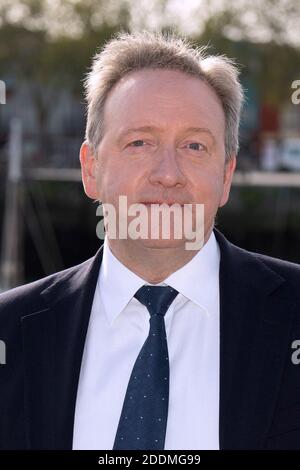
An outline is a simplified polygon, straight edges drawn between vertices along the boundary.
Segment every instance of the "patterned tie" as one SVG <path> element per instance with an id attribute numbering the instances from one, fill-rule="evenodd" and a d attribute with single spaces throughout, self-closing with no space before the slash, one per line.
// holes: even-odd
<path id="1" fill-rule="evenodd" d="M 138 290 L 134 297 L 147 307 L 150 314 L 150 327 L 149 334 L 135 362 L 128 385 L 114 443 L 113 450 L 164 450 L 169 400 L 169 359 L 164 317 L 166 312 L 178 293 L 175 289 L 168 286 L 149 286 L 145 285 Z"/>

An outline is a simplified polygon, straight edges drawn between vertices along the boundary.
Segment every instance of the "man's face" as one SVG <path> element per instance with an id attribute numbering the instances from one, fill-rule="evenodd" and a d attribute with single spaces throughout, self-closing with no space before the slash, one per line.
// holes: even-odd
<path id="1" fill-rule="evenodd" d="M 217 210 L 227 202 L 233 173 L 235 168 L 235 156 L 225 166 L 225 154 L 224 141 L 225 119 L 221 103 L 213 90 L 201 80 L 179 71 L 165 70 L 144 70 L 131 73 L 121 79 L 111 91 L 105 103 L 104 118 L 104 134 L 96 155 L 92 155 L 85 143 L 81 149 L 81 159 L 84 187 L 88 196 L 113 205 L 117 208 L 120 194 L 127 196 L 128 206 L 133 203 L 161 202 L 185 204 L 192 203 L 204 204 L 204 232 L 207 236 L 212 229 Z M 169 245 L 166 240 L 139 240 L 140 243 L 150 246 Z M 170 240 L 172 246 L 183 242 Z"/>

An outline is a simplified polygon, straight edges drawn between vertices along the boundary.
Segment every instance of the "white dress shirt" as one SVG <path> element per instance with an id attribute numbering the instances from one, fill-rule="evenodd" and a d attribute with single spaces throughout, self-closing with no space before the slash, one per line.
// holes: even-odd
<path id="1" fill-rule="evenodd" d="M 188 450 L 219 449 L 219 274 L 220 252 L 213 231 L 207 242 L 197 254 L 185 265 L 173 273 L 157 286 L 166 284 L 176 289 L 179 293 L 165 315 L 165 322 L 169 354 L 170 372 L 169 408 L 165 444 L 165 450 Z M 77 395 L 73 439 L 73 449 L 112 450 L 128 383 L 136 358 L 148 335 L 150 315 L 145 306 L 133 297 L 137 290 L 143 285 L 148 283 L 126 267 L 113 255 L 105 237 L 103 256 L 93 303 L 84 349 Z"/>

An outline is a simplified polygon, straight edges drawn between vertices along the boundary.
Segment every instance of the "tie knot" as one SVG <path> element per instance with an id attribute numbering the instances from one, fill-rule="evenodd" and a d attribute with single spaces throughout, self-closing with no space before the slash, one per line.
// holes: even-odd
<path id="1" fill-rule="evenodd" d="M 142 303 L 148 310 L 151 316 L 157 314 L 164 316 L 166 312 L 177 295 L 178 291 L 173 288 L 169 286 L 150 286 L 144 285 L 137 291 L 134 297 Z"/>

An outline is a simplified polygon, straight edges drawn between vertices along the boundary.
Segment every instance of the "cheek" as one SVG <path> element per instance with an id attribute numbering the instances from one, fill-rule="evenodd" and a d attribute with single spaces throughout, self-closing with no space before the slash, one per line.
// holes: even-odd
<path id="1" fill-rule="evenodd" d="M 103 202 L 112 203 L 118 202 L 118 197 L 122 195 L 129 196 L 133 191 L 135 179 L 129 174 L 125 168 L 121 168 L 119 165 L 115 165 L 111 162 L 99 168 L 98 179 L 98 183 L 99 193 L 101 196 Z M 129 202 L 130 197 L 128 197 Z"/>
<path id="2" fill-rule="evenodd" d="M 223 190 L 223 172 L 210 169 L 204 169 L 198 173 L 198 177 L 193 179 L 193 183 L 197 197 L 197 201 L 202 202 L 210 206 L 213 206 L 218 203 L 222 196 Z"/>

